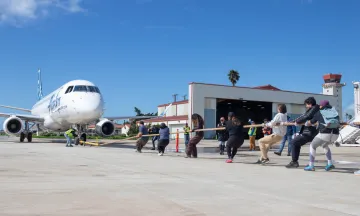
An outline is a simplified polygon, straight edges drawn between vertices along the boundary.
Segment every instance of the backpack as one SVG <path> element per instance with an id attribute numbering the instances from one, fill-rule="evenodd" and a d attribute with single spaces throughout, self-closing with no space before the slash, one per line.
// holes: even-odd
<path id="1" fill-rule="evenodd" d="M 339 128 L 341 126 L 340 124 L 339 117 L 338 113 L 334 107 L 330 108 L 332 109 L 326 109 L 320 110 L 320 112 L 324 120 L 325 124 L 323 124 L 326 128 L 335 129 L 335 128 Z"/>

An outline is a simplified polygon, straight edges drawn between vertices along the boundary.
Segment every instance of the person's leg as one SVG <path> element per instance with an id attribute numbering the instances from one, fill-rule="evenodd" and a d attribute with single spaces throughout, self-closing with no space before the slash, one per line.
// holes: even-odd
<path id="1" fill-rule="evenodd" d="M 66 147 L 68 147 L 70 143 L 69 142 L 69 138 L 65 133 L 64 135 L 65 137 L 67 142 L 66 143 Z"/>
<path id="2" fill-rule="evenodd" d="M 288 143 L 288 152 L 287 156 L 290 156 L 292 149 L 292 144 L 291 143 L 292 139 L 292 135 L 288 135 L 287 137 Z"/>
<path id="3" fill-rule="evenodd" d="M 302 135 L 304 134 L 297 136 L 293 139 L 291 143 L 292 147 L 292 160 L 287 166 L 286 164 L 286 168 L 298 168 L 299 166 L 298 161 L 300 153 L 301 147 L 307 143 L 312 141 L 312 137 L 311 137 L 307 135 Z"/>
<path id="4" fill-rule="evenodd" d="M 317 135 L 312 141 L 310 144 L 309 162 L 309 165 L 304 168 L 305 171 L 315 171 L 314 163 L 315 161 L 316 154 L 316 150 L 319 146 L 323 145 L 326 141 L 320 139 Z"/>
<path id="5" fill-rule="evenodd" d="M 337 140 L 339 136 L 338 134 L 330 134 L 329 138 L 329 142 L 326 143 L 322 146 L 327 159 L 327 164 L 325 168 L 326 171 L 329 171 L 335 168 L 335 166 L 333 164 L 331 151 L 329 147 L 329 145 Z"/>
<path id="6" fill-rule="evenodd" d="M 186 149 L 186 154 L 187 156 L 185 157 L 190 157 L 196 155 L 197 158 L 197 150 L 194 149 L 196 149 L 196 145 L 199 141 L 200 143 L 201 138 L 200 137 L 195 135 L 195 136 L 191 138 L 188 144 L 187 151 Z"/>
<path id="7" fill-rule="evenodd" d="M 284 136 L 281 142 L 281 144 L 279 150 L 274 152 L 274 154 L 281 156 L 283 150 L 285 146 L 285 144 L 287 140 L 287 136 Z"/>
<path id="8" fill-rule="evenodd" d="M 141 153 L 142 145 L 143 142 L 141 138 L 139 138 L 136 142 L 136 152 Z"/>

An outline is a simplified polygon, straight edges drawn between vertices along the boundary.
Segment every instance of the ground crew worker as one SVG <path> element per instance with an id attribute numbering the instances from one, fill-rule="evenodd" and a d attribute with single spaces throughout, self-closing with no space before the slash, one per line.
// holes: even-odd
<path id="1" fill-rule="evenodd" d="M 250 147 L 249 150 L 251 151 L 255 151 L 256 147 L 255 141 L 256 139 L 256 134 L 257 128 L 255 127 L 251 127 L 248 132 L 249 138 Z M 253 121 L 250 122 L 252 123 L 250 124 L 255 125 L 255 122 Z"/>
<path id="2" fill-rule="evenodd" d="M 190 157 L 197 158 L 197 149 L 196 145 L 202 140 L 204 136 L 204 132 L 203 131 L 199 131 L 197 132 L 196 132 L 195 136 L 190 139 L 188 146 L 186 150 L 186 158 L 192 158 Z M 199 129 L 203 129 L 204 125 L 204 121 L 202 117 L 199 114 L 195 113 L 194 113 L 191 118 L 193 123 L 195 127 L 191 130 L 191 132 L 195 132 L 195 130 Z"/>
<path id="3" fill-rule="evenodd" d="M 72 143 L 71 145 L 72 140 L 71 142 L 71 137 L 75 137 L 77 136 L 74 129 L 72 128 L 71 128 L 65 132 L 64 135 L 67 141 L 66 146 L 67 147 L 73 147 Z"/>
<path id="4" fill-rule="evenodd" d="M 161 123 L 160 126 L 159 135 L 160 133 L 158 144 L 158 148 L 159 154 L 157 155 L 161 156 L 163 155 L 166 147 L 169 144 L 170 140 L 170 131 L 168 127 L 167 127 L 165 123 Z"/>
<path id="5" fill-rule="evenodd" d="M 145 126 L 143 121 L 140 121 L 139 132 L 137 136 L 135 136 L 139 139 L 136 142 L 136 152 L 141 153 L 142 153 L 142 149 L 147 143 L 149 139 L 149 137 L 147 136 L 148 137 L 143 137 L 143 135 L 148 135 L 148 132 L 147 128 Z"/>
<path id="6" fill-rule="evenodd" d="M 226 130 L 218 130 L 216 131 L 218 138 L 220 151 L 220 155 L 224 155 L 225 148 L 225 144 L 228 139 L 228 134 Z M 221 117 L 220 119 L 220 123 L 216 126 L 219 127 L 225 127 L 225 121 L 224 117 Z"/>
<path id="7" fill-rule="evenodd" d="M 226 123 L 226 130 L 229 134 L 229 138 L 227 142 L 227 147 L 226 145 L 227 150 L 228 160 L 226 160 L 226 163 L 232 163 L 233 160 L 238 150 L 244 142 L 243 126 L 240 121 L 236 118 L 234 113 L 231 111 L 228 115 L 228 119 L 229 119 Z"/>
<path id="8" fill-rule="evenodd" d="M 189 126 L 188 127 L 188 122 L 187 124 L 186 122 L 185 127 L 183 127 L 184 133 L 185 149 L 186 149 L 190 139 L 190 130 L 191 130 Z"/>

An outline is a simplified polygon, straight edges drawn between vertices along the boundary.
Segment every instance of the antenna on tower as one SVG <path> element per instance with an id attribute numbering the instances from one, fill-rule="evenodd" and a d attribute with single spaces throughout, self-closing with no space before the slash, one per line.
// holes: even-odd
<path id="1" fill-rule="evenodd" d="M 172 96 L 174 97 L 174 101 L 172 102 L 176 102 L 177 100 L 177 98 L 178 94 L 173 94 Z"/>
<path id="2" fill-rule="evenodd" d="M 41 75 L 41 71 L 39 67 L 38 72 L 38 100 L 41 100 L 43 98 L 42 87 Z"/>

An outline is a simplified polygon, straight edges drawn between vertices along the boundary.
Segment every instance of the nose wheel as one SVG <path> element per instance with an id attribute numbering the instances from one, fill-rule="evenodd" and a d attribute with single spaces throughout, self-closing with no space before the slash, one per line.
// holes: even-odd
<path id="1" fill-rule="evenodd" d="M 24 132 L 21 132 L 20 135 L 20 142 L 24 142 L 25 138 L 29 141 L 27 142 L 32 142 L 32 131 L 31 133 L 29 126 L 29 124 L 26 120 L 25 124 L 25 128 Z"/>

